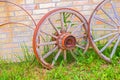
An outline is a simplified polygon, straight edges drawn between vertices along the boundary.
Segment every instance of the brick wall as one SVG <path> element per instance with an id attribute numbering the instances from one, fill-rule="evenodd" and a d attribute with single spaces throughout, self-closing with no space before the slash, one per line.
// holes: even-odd
<path id="1" fill-rule="evenodd" d="M 84 15 L 88 20 L 90 16 L 97 4 L 98 4 L 103 0 L 7 0 L 13 2 L 17 4 L 18 4 L 24 8 L 32 15 L 36 22 L 36 23 L 40 20 L 43 15 L 51 10 L 56 9 L 54 8 L 59 8 L 63 7 L 72 8 L 78 11 Z M 32 52 L 32 40 L 33 32 L 34 30 L 23 25 L 17 24 L 9 24 L 7 25 L 0 26 L 0 55 L 3 59 L 7 59 L 16 60 L 16 56 L 21 55 L 19 56 L 23 56 L 23 50 L 21 49 L 21 45 L 22 47 L 24 42 L 29 48 L 30 52 Z M 0 3 L 0 24 L 7 22 L 18 22 L 26 24 L 34 28 L 36 28 L 35 27 L 31 19 L 30 18 L 24 11 L 12 4 L 1 2 Z"/>

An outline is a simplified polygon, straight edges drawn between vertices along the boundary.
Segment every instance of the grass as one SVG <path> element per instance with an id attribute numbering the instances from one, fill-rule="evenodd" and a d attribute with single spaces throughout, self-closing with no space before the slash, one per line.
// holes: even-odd
<path id="1" fill-rule="evenodd" d="M 29 55 L 27 51 L 29 50 L 25 47 L 22 47 L 23 51 L 25 55 L 25 60 L 21 62 L 17 63 L 8 63 L 5 61 L 0 60 L 0 80 L 120 80 L 120 62 L 119 64 L 117 60 L 114 60 L 114 63 L 111 64 L 107 63 L 98 57 L 93 50 L 89 50 L 85 55 L 82 55 L 78 56 L 76 61 L 70 61 L 70 63 L 67 63 L 63 61 L 61 61 L 60 65 L 55 66 L 55 68 L 51 70 L 44 69 L 41 65 L 37 60 L 36 61 L 35 59 L 33 64 L 33 59 L 36 58 L 32 55 Z"/>

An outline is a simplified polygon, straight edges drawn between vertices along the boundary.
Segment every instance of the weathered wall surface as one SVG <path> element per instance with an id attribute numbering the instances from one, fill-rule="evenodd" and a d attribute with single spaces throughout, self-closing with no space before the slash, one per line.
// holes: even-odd
<path id="1" fill-rule="evenodd" d="M 40 20 L 43 15 L 51 10 L 55 9 L 56 8 L 62 8 L 62 7 L 66 8 L 71 8 L 76 10 L 83 14 L 86 18 L 88 20 L 90 16 L 97 4 L 98 4 L 103 0 L 7 0 L 13 2 L 21 6 L 27 10 L 33 17 L 35 19 L 36 23 Z M 24 26 L 25 25 L 17 24 L 7 24 L 9 25 L 4 25 L 0 26 L 0 56 L 5 59 L 10 59 L 15 60 L 16 55 L 23 55 L 23 49 L 21 49 L 21 46 L 23 46 L 25 42 L 25 44 L 31 49 L 30 51 L 32 52 L 32 40 L 33 32 L 34 30 Z M 17 22 L 26 24 L 34 28 L 35 28 L 35 26 L 30 18 L 24 11 L 12 4 L 1 2 L 0 3 L 0 24 L 8 22 Z"/>

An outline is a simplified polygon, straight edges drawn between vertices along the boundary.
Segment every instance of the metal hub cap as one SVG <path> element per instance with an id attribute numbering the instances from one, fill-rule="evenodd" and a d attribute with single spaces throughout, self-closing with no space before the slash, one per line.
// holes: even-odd
<path id="1" fill-rule="evenodd" d="M 65 49 L 73 49 L 74 48 L 76 44 L 76 40 L 74 36 L 68 33 L 65 33 L 61 35 L 58 40 L 58 44 L 60 48 Z"/>

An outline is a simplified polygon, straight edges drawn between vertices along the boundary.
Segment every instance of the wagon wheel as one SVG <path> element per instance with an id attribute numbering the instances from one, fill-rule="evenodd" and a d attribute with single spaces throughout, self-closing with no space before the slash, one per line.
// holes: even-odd
<path id="1" fill-rule="evenodd" d="M 88 25 L 86 19 L 78 12 L 74 10 L 66 8 L 59 8 L 61 9 L 56 9 L 49 12 L 44 16 L 42 18 L 39 22 L 34 32 L 33 42 L 33 46 L 34 52 L 39 61 L 41 62 L 43 66 L 49 69 L 53 68 L 54 65 L 60 56 L 63 56 L 63 59 L 66 60 L 67 60 L 67 56 L 70 54 L 71 55 L 75 58 L 77 57 L 75 56 L 80 54 L 75 51 L 79 49 L 79 53 L 81 51 L 82 53 L 86 51 L 88 47 L 87 33 L 86 32 Z"/>
<path id="2" fill-rule="evenodd" d="M 109 62 L 115 58 L 116 58 L 120 55 L 119 52 L 118 53 L 120 46 L 119 48 L 120 40 L 120 13 L 119 15 L 120 11 L 120 4 L 119 6 L 120 1 L 116 0 L 105 0 L 101 2 L 95 9 L 92 15 L 91 16 L 89 23 L 90 26 L 89 29 L 91 35 L 90 36 L 90 40 L 93 46 L 93 47 L 99 56 L 106 61 Z"/>

